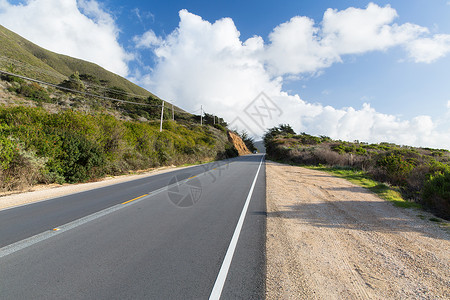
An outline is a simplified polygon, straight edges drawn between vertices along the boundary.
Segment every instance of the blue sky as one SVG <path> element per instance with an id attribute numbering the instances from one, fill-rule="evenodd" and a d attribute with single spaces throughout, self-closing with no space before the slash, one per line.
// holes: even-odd
<path id="1" fill-rule="evenodd" d="M 258 137 L 267 127 L 283 123 L 291 123 L 295 130 L 327 135 L 336 138 L 374 142 L 385 141 L 411 145 L 450 148 L 450 28 L 450 0 L 373 1 L 186 1 L 46 0 L 12 1 L 0 0 L 0 24 L 48 49 L 92 61 L 131 80 L 164 98 L 192 112 L 202 104 L 208 112 L 223 116 L 239 130 L 246 129 Z M 279 117 L 266 119 L 264 124 L 256 124 L 246 108 L 260 92 L 266 93 L 273 104 L 282 110 Z"/>

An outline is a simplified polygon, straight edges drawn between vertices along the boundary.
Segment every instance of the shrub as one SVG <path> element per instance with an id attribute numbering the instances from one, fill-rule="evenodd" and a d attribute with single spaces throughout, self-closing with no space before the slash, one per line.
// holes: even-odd
<path id="1" fill-rule="evenodd" d="M 10 139 L 3 136 L 0 136 L 0 168 L 4 170 L 8 169 L 10 165 L 14 158 L 15 154 L 18 150 L 18 148 L 16 144 Z"/>
<path id="2" fill-rule="evenodd" d="M 65 132 L 62 137 L 62 156 L 58 157 L 61 163 L 63 175 L 68 182 L 79 182 L 88 180 L 96 177 L 102 175 L 103 171 L 102 168 L 105 163 L 105 158 L 99 146 L 89 141 L 83 136 L 77 133 Z"/>
<path id="3" fill-rule="evenodd" d="M 434 211 L 437 215 L 442 217 L 448 219 L 450 218 L 450 171 L 446 171 L 444 172 L 438 172 L 433 175 L 430 175 L 426 181 L 423 188 L 423 203 Z"/>
<path id="4" fill-rule="evenodd" d="M 401 185 L 405 185 L 407 177 L 412 170 L 415 166 L 413 163 L 407 160 L 400 154 L 391 153 L 388 155 L 382 155 L 378 158 L 377 162 L 377 166 L 381 168 L 386 171 L 387 178 L 391 183 Z"/>
<path id="5" fill-rule="evenodd" d="M 40 179 L 43 168 L 44 170 L 46 159 L 44 158 L 38 157 L 34 151 L 25 149 L 23 144 L 11 138 L 0 137 L 0 158 L 2 163 L 0 170 L 0 190 L 4 190 L 21 189 L 30 186 L 35 183 Z"/>
<path id="6" fill-rule="evenodd" d="M 59 84 L 59 86 L 70 89 L 78 91 L 83 91 L 86 89 L 84 84 L 80 78 L 80 76 L 78 72 L 74 73 L 75 74 L 70 75 L 68 80 L 64 80 L 63 82 Z"/>
<path id="7" fill-rule="evenodd" d="M 39 102 L 51 102 L 51 100 L 48 94 L 45 89 L 40 86 L 36 83 L 27 84 L 23 83 L 25 84 L 21 84 L 19 88 L 17 89 L 17 93 L 18 93 L 26 97 Z"/>
<path id="8" fill-rule="evenodd" d="M 230 158 L 237 157 L 239 154 L 236 148 L 235 148 L 233 144 L 229 143 L 228 142 L 225 146 L 225 154 L 224 152 L 225 158 Z"/>

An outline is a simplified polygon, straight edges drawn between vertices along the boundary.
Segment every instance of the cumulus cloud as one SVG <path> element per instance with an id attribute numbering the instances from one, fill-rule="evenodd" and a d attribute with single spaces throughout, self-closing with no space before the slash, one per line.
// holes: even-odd
<path id="1" fill-rule="evenodd" d="M 314 72 L 330 66 L 334 63 L 342 61 L 342 55 L 365 53 L 371 51 L 383 51 L 398 45 L 408 45 L 412 58 L 420 54 L 413 50 L 421 46 L 410 44 L 424 34 L 428 33 L 428 29 L 411 23 L 399 25 L 393 22 L 397 16 L 397 11 L 388 5 L 384 7 L 371 3 L 364 9 L 351 7 L 341 11 L 334 9 L 327 9 L 321 23 L 318 27 L 313 20 L 306 17 L 296 16 L 287 22 L 277 26 L 269 36 L 270 43 L 267 47 L 266 60 L 269 66 L 269 70 L 276 75 L 293 74 L 308 72 Z M 437 42 L 429 47 L 429 51 L 420 52 L 424 58 L 435 59 L 442 56 L 442 51 L 435 50 L 431 47 L 441 45 Z"/>
<path id="2" fill-rule="evenodd" d="M 155 34 L 152 30 L 149 30 L 142 35 L 140 36 L 134 36 L 133 40 L 137 48 L 143 49 L 147 48 L 151 48 L 155 46 L 161 45 L 162 41 L 162 39 Z"/>
<path id="3" fill-rule="evenodd" d="M 434 62 L 445 55 L 450 52 L 450 35 L 446 34 L 437 34 L 430 38 L 422 38 L 411 41 L 407 46 L 410 55 L 414 60 L 415 62 L 430 63 Z"/>
<path id="4" fill-rule="evenodd" d="M 111 15 L 101 8 L 97 1 L 91 0 L 29 0 L 22 4 L 12 5 L 8 0 L 0 0 L 0 24 L 15 32 L 29 40 L 49 50 L 96 63 L 109 70 L 123 76 L 128 76 L 128 61 L 132 58 L 118 42 L 119 31 Z"/>
<path id="5" fill-rule="evenodd" d="M 243 41 L 232 19 L 224 18 L 211 23 L 185 10 L 179 11 L 180 21 L 178 27 L 165 38 L 157 37 L 151 32 L 149 45 L 157 59 L 153 72 L 145 77 L 147 87 L 169 101 L 173 101 L 187 110 L 196 111 L 202 103 L 206 112 L 220 115 L 239 130 L 245 129 L 256 136 L 262 134 L 266 128 L 289 122 L 297 132 L 304 131 L 313 134 L 324 134 L 336 138 L 348 140 L 357 139 L 370 142 L 385 141 L 417 146 L 450 147 L 449 130 L 427 116 L 418 116 L 410 120 L 402 120 L 395 116 L 379 113 L 367 103 L 360 108 L 335 108 L 305 101 L 298 95 L 292 95 L 284 91 L 282 85 L 286 78 L 309 72 L 315 72 L 342 60 L 342 55 L 384 50 L 394 46 L 401 46 L 421 38 L 428 32 L 426 28 L 411 24 L 391 24 L 397 14 L 390 6 L 381 7 L 371 4 L 365 9 L 327 10 L 320 28 L 310 18 L 296 17 L 276 27 L 269 36 L 269 40 L 266 44 L 262 37 L 256 36 Z M 351 36 L 351 26 L 361 29 L 355 36 Z M 145 40 L 145 36 L 136 37 L 136 41 Z M 365 25 L 358 26 L 359 21 Z"/>

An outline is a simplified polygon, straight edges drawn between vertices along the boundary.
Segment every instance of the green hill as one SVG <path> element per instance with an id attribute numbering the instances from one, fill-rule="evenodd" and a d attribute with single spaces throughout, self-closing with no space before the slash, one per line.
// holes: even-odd
<path id="1" fill-rule="evenodd" d="M 237 152 L 232 143 L 228 142 L 226 123 L 216 116 L 205 114 L 202 125 L 200 116 L 191 114 L 171 104 L 163 106 L 163 100 L 131 82 L 92 63 L 47 51 L 12 32 L 0 25 L 0 70 L 11 74 L 0 73 L 0 192 L 23 190 L 35 184 L 41 184 L 90 181 L 108 175 L 115 175 L 167 165 L 180 165 L 202 162 L 236 156 Z M 164 107 L 162 132 L 160 126 L 162 106 Z"/>
<path id="2" fill-rule="evenodd" d="M 0 25 L 0 69 L 13 71 L 16 73 L 55 84 L 59 84 L 69 76 L 77 72 L 80 74 L 86 74 L 100 79 L 110 87 L 117 87 L 129 93 L 147 97 L 152 95 L 150 92 L 142 88 L 122 77 L 106 70 L 98 65 L 86 61 L 55 53 L 38 46 Z"/>

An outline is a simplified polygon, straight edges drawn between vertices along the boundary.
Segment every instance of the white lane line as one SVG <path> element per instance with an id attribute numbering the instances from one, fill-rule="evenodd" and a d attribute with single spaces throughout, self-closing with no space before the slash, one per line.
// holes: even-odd
<path id="1" fill-rule="evenodd" d="M 220 270 L 211 293 L 209 299 L 212 300 L 219 300 L 223 289 L 235 250 L 244 221 L 248 208 L 257 179 L 264 157 L 264 155 L 262 158 L 254 179 L 242 211 L 230 243 L 223 262 Z"/>
<path id="2" fill-rule="evenodd" d="M 113 212 L 126 207 L 147 199 L 169 189 L 178 185 L 183 184 L 189 180 L 189 178 L 183 180 L 150 192 L 146 195 L 138 199 L 132 199 L 132 202 L 128 201 L 120 204 L 115 205 L 105 209 L 86 216 L 63 225 L 57 227 L 51 230 L 48 230 L 20 241 L 14 243 L 0 248 L 0 258 L 4 257 L 11 254 L 31 246 L 35 244 L 79 226 L 99 218 L 107 215 Z M 206 171 L 195 176 L 199 177 L 203 175 L 206 176 L 207 172 Z"/>
<path id="3" fill-rule="evenodd" d="M 177 183 L 158 189 L 152 192 L 145 196 L 128 203 L 124 204 L 123 203 L 115 205 L 100 211 L 94 213 L 73 221 L 57 227 L 51 230 L 45 231 L 39 234 L 0 248 L 0 258 L 1 258 L 18 251 L 55 236 L 72 229 L 89 222 L 99 218 L 107 215 L 113 212 L 147 199 L 160 193 L 167 190 Z"/>

